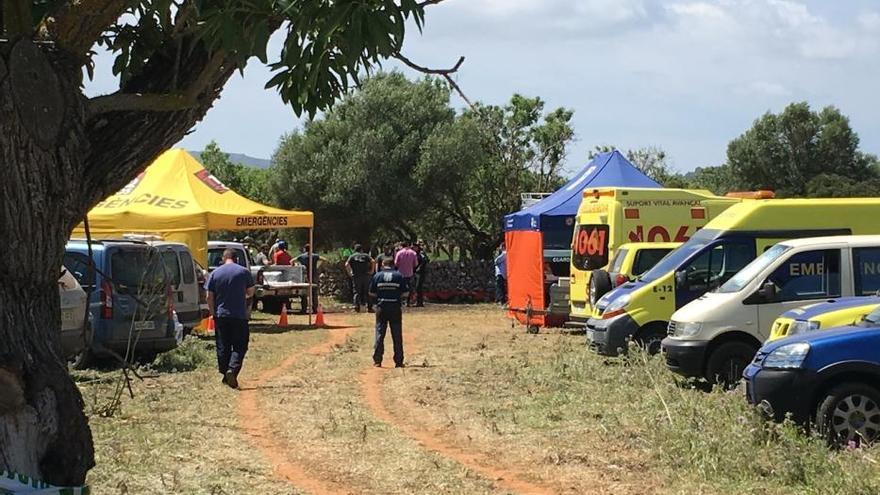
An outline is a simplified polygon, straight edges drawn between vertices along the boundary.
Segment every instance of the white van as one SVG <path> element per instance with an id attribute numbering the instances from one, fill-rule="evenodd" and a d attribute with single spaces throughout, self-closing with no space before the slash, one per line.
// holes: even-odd
<path id="1" fill-rule="evenodd" d="M 180 324 L 182 324 L 187 334 L 200 323 L 203 316 L 200 310 L 200 296 L 197 269 L 191 253 L 187 245 L 180 243 L 164 241 L 153 241 L 148 242 L 159 251 L 167 272 L 170 277 L 173 291 L 174 308 Z"/>
<path id="2" fill-rule="evenodd" d="M 717 289 L 683 306 L 673 314 L 669 326 L 669 335 L 662 343 L 667 365 L 672 371 L 688 377 L 704 377 L 710 381 L 718 380 L 727 385 L 735 384 L 759 347 L 769 336 L 773 322 L 783 312 L 807 304 L 832 298 L 875 294 L 880 288 L 880 235 L 819 237 L 787 240 L 772 246 Z"/>

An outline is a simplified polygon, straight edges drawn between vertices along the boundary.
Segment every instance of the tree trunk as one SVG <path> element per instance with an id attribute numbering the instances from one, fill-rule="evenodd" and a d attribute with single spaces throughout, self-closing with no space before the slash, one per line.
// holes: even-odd
<path id="1" fill-rule="evenodd" d="M 30 41 L 0 46 L 0 199 L 0 233 L 8 244 L 0 261 L 0 307 L 2 311 L 0 322 L 0 467 L 60 485 L 81 484 L 94 462 L 92 440 L 79 390 L 67 374 L 66 366 L 59 357 L 60 306 L 57 281 L 59 277 L 65 240 L 84 208 L 76 199 L 80 184 L 77 180 L 82 158 L 87 152 L 83 135 L 83 113 L 76 78 L 56 72 L 46 54 Z"/>
<path id="2" fill-rule="evenodd" d="M 230 63 L 215 67 L 205 46 L 195 38 L 179 64 L 189 70 L 174 77 L 175 56 L 159 53 L 152 56 L 140 77 L 127 81 L 124 90 L 133 93 L 163 93 L 192 84 L 207 74 L 209 81 L 193 107 L 174 112 L 120 111 L 92 114 L 81 90 L 81 61 L 48 45 L 22 40 L 0 41 L 0 235 L 7 244 L 0 261 L 0 464 L 0 470 L 7 469 L 58 485 L 83 485 L 88 471 L 94 464 L 94 450 L 81 396 L 59 356 L 60 305 L 57 285 L 66 241 L 73 229 L 98 201 L 122 187 L 163 151 L 179 141 L 192 126 L 204 116 L 235 68 Z"/>

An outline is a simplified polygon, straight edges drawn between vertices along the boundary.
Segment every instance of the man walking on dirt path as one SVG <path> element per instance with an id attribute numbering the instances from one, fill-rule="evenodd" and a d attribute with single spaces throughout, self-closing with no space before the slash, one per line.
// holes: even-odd
<path id="1" fill-rule="evenodd" d="M 235 262 L 236 250 L 226 249 L 223 253 L 223 264 L 212 272 L 206 284 L 208 308 L 215 321 L 215 332 L 218 369 L 223 376 L 222 382 L 232 388 L 238 389 L 238 378 L 249 343 L 248 309 L 249 301 L 254 295 L 254 281 L 250 271 Z"/>
<path id="2" fill-rule="evenodd" d="M 384 351 L 384 341 L 387 327 L 390 326 L 393 346 L 395 367 L 400 368 L 404 367 L 404 355 L 402 331 L 402 303 L 408 296 L 409 287 L 406 279 L 400 272 L 394 269 L 394 262 L 389 258 L 384 258 L 381 270 L 372 277 L 369 291 L 370 295 L 376 302 L 376 328 L 375 343 L 373 359 L 375 367 L 381 367 Z"/>
<path id="3" fill-rule="evenodd" d="M 361 244 L 355 244 L 353 254 L 349 256 L 345 264 L 346 269 L 352 280 L 352 286 L 354 299 L 355 311 L 360 312 L 362 305 L 366 305 L 368 312 L 373 312 L 371 297 L 369 297 L 371 278 L 375 270 L 373 259 L 365 253 Z"/>

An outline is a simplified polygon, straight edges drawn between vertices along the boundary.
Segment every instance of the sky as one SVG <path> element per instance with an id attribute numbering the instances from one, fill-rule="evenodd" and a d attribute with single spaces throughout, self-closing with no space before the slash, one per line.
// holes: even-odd
<path id="1" fill-rule="evenodd" d="M 547 111 L 559 106 L 574 110 L 575 141 L 569 149 L 566 167 L 571 173 L 587 161 L 588 152 L 597 145 L 613 145 L 623 149 L 656 146 L 665 150 L 674 169 L 681 171 L 724 163 L 727 143 L 750 127 L 754 120 L 767 111 L 778 112 L 792 101 L 807 101 L 816 109 L 833 104 L 849 117 L 865 151 L 880 155 L 880 62 L 880 0 L 719 0 L 711 1 L 607 0 L 447 0 L 428 9 L 423 33 L 410 29 L 402 53 L 423 66 L 449 67 L 462 55 L 467 59 L 455 79 L 469 98 L 489 104 L 504 104 L 514 93 L 544 98 Z M 271 73 L 254 58 L 242 76 L 234 75 L 209 113 L 179 145 L 196 151 L 215 139 L 222 150 L 270 158 L 281 136 L 303 125 L 274 91 L 262 89 Z M 97 78 L 86 87 L 91 95 L 115 90 L 109 72 L 112 56 L 100 54 Z M 275 38 L 270 53 L 280 51 L 280 39 Z M 413 78 L 421 76 L 407 68 L 400 69 Z M 453 95 L 453 105 L 463 107 L 465 103 Z M 400 68 L 399 64 L 389 63 L 386 68 Z"/>

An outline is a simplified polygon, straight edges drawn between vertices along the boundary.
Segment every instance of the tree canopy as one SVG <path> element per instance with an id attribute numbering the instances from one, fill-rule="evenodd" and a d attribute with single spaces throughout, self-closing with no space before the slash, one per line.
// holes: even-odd
<path id="1" fill-rule="evenodd" d="M 362 86 L 319 119 L 307 123 L 303 131 L 284 136 L 275 155 L 273 187 L 279 204 L 284 207 L 310 209 L 323 220 L 317 227 L 319 238 L 343 243 L 375 241 L 379 238 L 410 239 L 423 236 L 451 242 L 480 257 L 489 256 L 502 239 L 501 217 L 519 208 L 521 191 L 545 192 L 554 190 L 561 184 L 560 169 L 573 134 L 570 123 L 572 112 L 561 108 L 545 113 L 543 100 L 514 95 L 506 106 L 476 105 L 458 114 L 450 105 L 450 90 L 446 83 L 434 77 L 411 82 L 399 73 L 380 73 L 364 81 Z"/>

